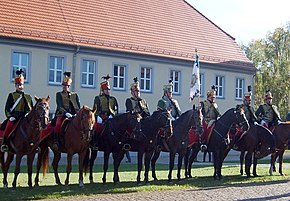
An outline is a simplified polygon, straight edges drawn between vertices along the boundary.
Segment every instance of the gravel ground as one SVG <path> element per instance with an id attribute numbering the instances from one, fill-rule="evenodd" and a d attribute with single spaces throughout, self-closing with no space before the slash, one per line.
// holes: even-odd
<path id="1" fill-rule="evenodd" d="M 100 194 L 92 196 L 86 197 L 70 197 L 58 199 L 60 201 L 74 200 L 79 201 L 87 200 L 110 201 L 147 201 L 151 200 L 166 201 L 187 201 L 191 200 L 204 201 L 210 201 L 233 200 L 245 201 L 274 200 L 290 200 L 290 182 L 280 181 L 275 181 L 273 182 L 263 183 L 234 185 L 213 187 L 209 188 L 197 189 L 189 189 L 171 190 L 165 191 L 143 192 L 134 193 L 112 194 Z"/>

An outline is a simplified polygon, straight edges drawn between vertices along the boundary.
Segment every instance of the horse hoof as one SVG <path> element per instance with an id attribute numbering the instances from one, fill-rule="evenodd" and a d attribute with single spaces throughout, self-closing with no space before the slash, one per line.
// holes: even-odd
<path id="1" fill-rule="evenodd" d="M 90 180 L 90 184 L 94 184 L 94 181 L 92 180 Z"/>

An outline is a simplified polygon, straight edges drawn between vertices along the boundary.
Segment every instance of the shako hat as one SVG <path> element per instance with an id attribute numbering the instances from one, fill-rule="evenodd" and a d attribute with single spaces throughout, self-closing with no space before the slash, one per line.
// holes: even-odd
<path id="1" fill-rule="evenodd" d="M 105 80 L 101 82 L 100 85 L 101 90 L 110 90 L 110 85 L 109 80 L 111 77 L 108 73 L 107 76 L 104 76 L 101 78 Z"/>
<path id="2" fill-rule="evenodd" d="M 71 73 L 72 72 L 67 71 L 65 73 L 64 71 L 64 76 L 63 80 L 62 85 L 66 86 L 70 86 L 72 82 Z"/>
<path id="3" fill-rule="evenodd" d="M 172 80 L 169 80 L 169 84 L 163 86 L 164 93 L 165 92 L 172 92 L 173 91 L 173 87 Z"/>
<path id="4" fill-rule="evenodd" d="M 23 69 L 20 69 L 16 71 L 15 84 L 24 84 L 24 75 L 23 77 L 24 72 Z"/>
<path id="5" fill-rule="evenodd" d="M 139 82 L 137 77 L 136 77 L 132 80 L 134 81 L 130 86 L 130 90 L 133 91 L 140 91 L 140 89 Z"/>

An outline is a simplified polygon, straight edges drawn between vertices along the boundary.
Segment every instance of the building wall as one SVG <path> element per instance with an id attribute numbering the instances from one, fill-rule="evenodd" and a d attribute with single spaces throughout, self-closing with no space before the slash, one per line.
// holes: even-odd
<path id="1" fill-rule="evenodd" d="M 0 64 L 1 68 L 0 79 L 1 91 L 0 96 L 1 100 L 0 105 L 0 121 L 5 120 L 4 110 L 6 99 L 9 92 L 14 91 L 14 84 L 11 78 L 12 58 L 11 60 L 12 51 L 15 50 L 27 51 L 31 53 L 31 59 L 30 78 L 25 85 L 25 92 L 32 96 L 45 97 L 50 95 L 51 99 L 50 103 L 51 113 L 54 113 L 56 108 L 55 97 L 56 92 L 62 89 L 61 85 L 55 86 L 48 84 L 49 55 L 65 55 L 65 71 L 75 71 L 73 79 L 73 89 L 78 92 L 81 101 L 81 105 L 86 105 L 92 107 L 94 97 L 99 94 L 99 84 L 102 80 L 101 77 L 108 74 L 113 75 L 113 64 L 123 64 L 127 66 L 125 91 L 111 90 L 111 94 L 117 98 L 121 112 L 125 112 L 125 99 L 131 95 L 129 89 L 134 77 L 140 77 L 140 66 L 148 66 L 152 68 L 152 92 L 141 92 L 141 96 L 147 100 L 151 112 L 155 110 L 157 102 L 163 94 L 163 85 L 168 83 L 170 70 L 177 70 L 181 72 L 181 93 L 173 97 L 179 101 L 182 112 L 191 108 L 193 103 L 189 102 L 189 85 L 191 77 L 192 67 L 192 62 L 187 62 L 159 59 L 139 56 L 137 57 L 118 54 L 102 54 L 92 51 L 79 51 L 75 56 L 75 70 L 74 67 L 74 52 L 69 48 L 65 49 L 49 48 L 33 45 L 5 44 L 0 42 Z M 245 81 L 245 87 L 252 84 L 252 77 L 251 73 L 242 71 L 238 72 L 232 72 L 227 68 L 205 64 L 200 63 L 201 72 L 204 76 L 203 91 L 205 95 L 200 98 L 200 100 L 206 99 L 206 92 L 215 82 L 215 76 L 220 75 L 225 76 L 225 94 L 224 98 L 216 100 L 220 108 L 222 114 L 229 108 L 241 103 L 243 101 L 234 99 L 235 87 L 235 82 L 236 78 L 243 78 Z M 94 88 L 85 88 L 81 87 L 81 62 L 83 58 L 92 59 L 97 61 L 96 76 L 96 84 Z M 110 82 L 112 87 L 113 83 L 111 78 Z M 197 104 L 197 99 L 193 102 Z"/>

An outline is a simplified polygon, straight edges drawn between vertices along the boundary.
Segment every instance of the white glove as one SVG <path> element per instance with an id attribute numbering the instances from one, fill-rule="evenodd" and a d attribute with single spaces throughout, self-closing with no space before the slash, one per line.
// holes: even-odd
<path id="1" fill-rule="evenodd" d="M 15 121 L 17 119 L 15 117 L 11 117 L 10 116 L 9 121 Z"/>
<path id="2" fill-rule="evenodd" d="M 263 126 L 265 126 L 266 125 L 267 127 L 267 123 L 263 120 L 261 122 L 262 127 Z"/>
<path id="3" fill-rule="evenodd" d="M 259 125 L 255 120 L 254 125 Z"/>
<path id="4" fill-rule="evenodd" d="M 99 116 L 97 116 L 97 123 L 102 124 L 103 121 L 101 117 Z"/>
<path id="5" fill-rule="evenodd" d="M 26 113 L 24 117 L 27 117 L 29 113 Z"/>
<path id="6" fill-rule="evenodd" d="M 113 118 L 114 117 L 110 114 L 108 118 L 109 119 Z"/>
<path id="7" fill-rule="evenodd" d="M 278 125 L 282 123 L 282 121 L 278 120 L 277 123 L 278 121 Z"/>
<path id="8" fill-rule="evenodd" d="M 68 113 L 65 113 L 65 116 L 68 118 L 72 118 L 72 114 Z"/>

